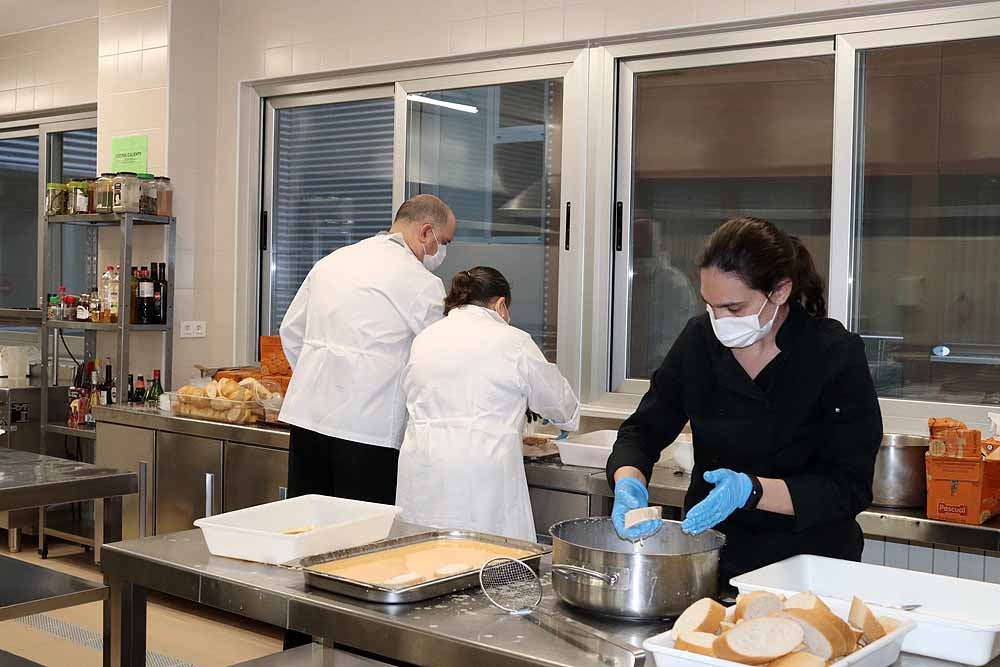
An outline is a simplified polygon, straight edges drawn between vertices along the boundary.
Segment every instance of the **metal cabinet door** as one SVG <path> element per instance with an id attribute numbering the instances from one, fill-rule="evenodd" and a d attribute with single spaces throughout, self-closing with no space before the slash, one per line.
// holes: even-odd
<path id="1" fill-rule="evenodd" d="M 589 495 L 571 493 L 535 487 L 529 487 L 529 493 L 536 532 L 540 539 L 549 542 L 549 528 L 554 524 L 564 520 L 587 517 L 589 513 Z"/>
<path id="2" fill-rule="evenodd" d="M 146 463 L 146 491 L 145 496 L 146 530 L 147 535 L 155 535 L 154 515 L 155 517 L 154 496 L 152 484 L 155 466 L 155 430 L 98 422 L 97 427 L 97 438 L 95 448 L 95 464 L 138 473 L 141 462 Z M 123 496 L 122 507 L 123 524 L 122 539 L 133 539 L 139 537 L 139 494 Z M 95 525 L 102 526 L 103 503 L 95 503 Z"/>
<path id="3" fill-rule="evenodd" d="M 206 501 L 210 502 L 213 514 L 222 512 L 222 471 L 223 445 L 222 441 L 161 431 L 156 431 L 155 502 L 155 522 L 157 535 L 192 529 L 194 520 L 206 516 Z M 207 488 L 206 481 L 208 475 L 213 475 L 211 487 Z M 205 497 L 210 490 L 210 498 Z"/>
<path id="4" fill-rule="evenodd" d="M 287 486 L 288 457 L 287 451 L 229 442 L 225 442 L 224 475 L 224 496 L 223 511 L 227 512 L 275 501 L 281 499 L 281 490 Z"/>

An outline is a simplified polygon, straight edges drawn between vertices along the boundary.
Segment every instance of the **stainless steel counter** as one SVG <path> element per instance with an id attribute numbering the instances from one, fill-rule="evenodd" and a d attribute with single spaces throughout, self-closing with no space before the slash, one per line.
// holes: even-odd
<path id="1" fill-rule="evenodd" d="M 306 588 L 300 571 L 210 556 L 200 531 L 196 530 L 115 544 L 106 548 L 104 572 L 112 588 L 110 619 L 112 636 L 107 644 L 113 651 L 112 665 L 140 665 L 145 648 L 142 633 L 146 590 L 156 590 L 284 628 L 289 628 L 390 659 L 431 667 L 487 667 L 510 666 L 585 667 L 601 665 L 596 657 L 534 625 L 530 620 L 508 614 L 492 607 L 479 590 L 471 590 L 425 602 L 405 605 L 383 605 L 367 603 Z M 639 647 L 645 638 L 668 629 L 668 623 L 634 623 L 589 617 L 558 602 L 551 588 L 547 562 L 543 566 L 544 606 L 561 616 L 588 624 Z M 422 532 L 422 528 L 396 523 L 393 537 Z"/>
<path id="2" fill-rule="evenodd" d="M 136 474 L 80 462 L 10 449 L 0 449 L 0 510 L 36 508 L 56 504 L 131 494 L 137 491 L 137 479 Z"/>
<path id="3" fill-rule="evenodd" d="M 859 515 L 858 521 L 866 535 L 918 542 L 995 551 L 1000 551 L 1000 516 L 995 517 L 982 526 L 943 522 L 926 518 L 923 510 L 902 510 L 873 507 Z M 656 467 L 649 488 L 650 502 L 671 507 L 682 507 L 685 494 L 690 483 L 690 476 L 680 470 L 664 467 Z M 614 498 L 604 473 L 596 472 L 590 477 L 589 490 L 592 495 Z"/>
<path id="4" fill-rule="evenodd" d="M 93 408 L 96 421 L 132 427 L 163 431 L 212 439 L 229 441 L 288 450 L 289 434 L 287 430 L 265 427 L 237 425 L 182 417 L 154 408 L 122 406 L 101 407 L 97 406 Z"/>

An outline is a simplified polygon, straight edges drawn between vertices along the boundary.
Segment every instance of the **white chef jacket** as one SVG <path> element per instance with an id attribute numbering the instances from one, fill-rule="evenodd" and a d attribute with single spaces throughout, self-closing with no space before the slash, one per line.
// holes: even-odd
<path id="1" fill-rule="evenodd" d="M 284 422 L 332 437 L 383 447 L 400 448 L 406 415 L 400 380 L 415 336 L 443 316 L 444 287 L 441 280 L 426 269 L 398 234 L 383 233 L 337 250 L 317 262 L 307 276 L 285 314 L 280 329 L 282 347 L 294 371 L 279 417 Z"/>
<path id="2" fill-rule="evenodd" d="M 578 429 L 580 405 L 569 384 L 554 364 L 549 363 L 527 333 L 509 325 L 494 311 L 476 306 L 467 306 L 451 311 L 448 316 L 416 337 L 403 379 L 409 419 L 400 453 L 396 501 L 403 509 L 403 520 L 443 529 L 466 529 L 534 541 L 535 533 L 522 456 L 521 432 L 527 407 L 566 430 Z"/>

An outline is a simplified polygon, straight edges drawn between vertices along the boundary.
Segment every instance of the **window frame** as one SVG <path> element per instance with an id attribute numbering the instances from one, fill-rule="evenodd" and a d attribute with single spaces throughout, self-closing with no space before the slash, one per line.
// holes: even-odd
<path id="1" fill-rule="evenodd" d="M 618 117 L 616 143 L 616 169 L 614 207 L 621 206 L 620 249 L 615 238 L 611 249 L 613 270 L 611 329 L 612 347 L 611 351 L 610 388 L 611 393 L 642 394 L 649 388 L 649 380 L 628 377 L 627 368 L 631 322 L 632 232 L 632 206 L 635 186 L 633 159 L 636 79 L 639 75 L 687 69 L 834 55 L 834 43 L 831 38 L 788 44 L 758 46 L 701 53 L 690 53 L 621 60 L 618 64 Z M 617 237 L 619 224 L 616 212 L 615 223 Z"/>

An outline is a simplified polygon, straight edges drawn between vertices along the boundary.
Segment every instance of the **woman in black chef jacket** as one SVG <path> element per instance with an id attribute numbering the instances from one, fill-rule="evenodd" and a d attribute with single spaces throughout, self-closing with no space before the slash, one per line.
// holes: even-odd
<path id="1" fill-rule="evenodd" d="M 691 422 L 696 463 L 685 501 L 684 531 L 693 535 L 715 527 L 728 537 L 719 563 L 722 580 L 800 553 L 860 560 L 864 538 L 855 517 L 872 502 L 873 466 L 882 435 L 881 415 L 861 338 L 826 316 L 823 281 L 803 243 L 764 220 L 742 216 L 724 223 L 708 241 L 699 262 L 702 296 L 709 312 L 691 319 L 651 379 L 650 387 L 634 414 L 623 423 L 606 471 L 615 493 L 613 520 L 621 538 L 635 541 L 650 534 L 658 522 L 644 522 L 625 530 L 624 513 L 648 505 L 646 485 L 662 450 Z"/>

